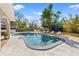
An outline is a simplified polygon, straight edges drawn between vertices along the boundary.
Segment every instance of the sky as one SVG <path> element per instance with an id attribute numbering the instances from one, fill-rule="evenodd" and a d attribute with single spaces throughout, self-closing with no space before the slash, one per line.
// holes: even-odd
<path id="1" fill-rule="evenodd" d="M 33 22 L 38 24 L 39 25 L 42 23 L 40 21 L 42 12 L 44 9 L 45 8 L 50 4 L 48 3 L 14 3 L 13 6 L 15 12 L 19 12 L 24 15 L 24 19 L 25 17 L 29 22 Z M 64 17 L 68 17 L 68 14 L 74 14 L 72 15 L 78 14 L 79 16 L 79 4 L 77 3 L 52 3 L 53 5 L 52 11 L 56 12 L 57 11 L 61 11 L 61 16 L 60 14 L 61 18 Z"/>

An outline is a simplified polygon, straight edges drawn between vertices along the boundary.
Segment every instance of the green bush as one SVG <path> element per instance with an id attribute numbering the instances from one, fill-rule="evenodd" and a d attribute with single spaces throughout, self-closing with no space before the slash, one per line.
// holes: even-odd
<path id="1" fill-rule="evenodd" d="M 7 32 L 2 32 L 2 35 L 7 36 L 10 34 Z"/>

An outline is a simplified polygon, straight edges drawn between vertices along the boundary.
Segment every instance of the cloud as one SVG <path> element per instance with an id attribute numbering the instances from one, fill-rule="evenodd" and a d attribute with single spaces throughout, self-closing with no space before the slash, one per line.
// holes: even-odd
<path id="1" fill-rule="evenodd" d="M 42 15 L 42 13 L 40 12 L 38 12 L 37 15 Z"/>
<path id="2" fill-rule="evenodd" d="M 26 18 L 31 19 L 33 17 L 31 16 L 26 16 Z"/>
<path id="3" fill-rule="evenodd" d="M 40 12 L 35 12 L 35 11 L 32 13 L 39 16 L 43 14 Z"/>
<path id="4" fill-rule="evenodd" d="M 33 13 L 35 14 L 38 13 L 34 11 Z"/>
<path id="5" fill-rule="evenodd" d="M 30 15 L 26 15 L 28 16 L 25 16 L 25 20 L 26 18 L 28 22 L 31 23 L 33 22 L 34 23 L 38 25 L 39 26 L 41 26 L 41 21 L 38 19 L 37 19 L 34 17 Z"/>
<path id="6" fill-rule="evenodd" d="M 24 9 L 24 6 L 20 4 L 15 5 L 13 7 L 15 8 L 13 9 L 17 11 L 18 10 Z"/>
<path id="7" fill-rule="evenodd" d="M 78 10 L 79 8 L 79 4 L 75 4 L 77 5 L 72 5 L 68 7 L 71 8 L 75 10 Z"/>

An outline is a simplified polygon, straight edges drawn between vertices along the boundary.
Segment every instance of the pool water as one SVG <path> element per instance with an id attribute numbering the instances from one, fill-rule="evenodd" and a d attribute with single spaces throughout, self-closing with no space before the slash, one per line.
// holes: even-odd
<path id="1" fill-rule="evenodd" d="M 24 37 L 25 41 L 29 44 L 33 46 L 46 46 L 52 44 L 50 43 L 54 43 L 60 41 L 60 39 L 56 37 L 52 36 L 44 35 L 45 34 L 33 33 L 22 33 L 22 34 Z"/>

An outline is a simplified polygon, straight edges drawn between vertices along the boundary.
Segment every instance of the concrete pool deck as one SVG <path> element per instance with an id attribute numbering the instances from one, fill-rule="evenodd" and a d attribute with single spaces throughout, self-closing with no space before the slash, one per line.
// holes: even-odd
<path id="1" fill-rule="evenodd" d="M 79 49 L 77 48 L 72 47 L 64 42 L 64 43 L 61 44 L 49 50 L 43 51 L 31 50 L 33 49 L 28 48 L 25 44 L 23 39 L 21 37 L 19 40 L 19 36 L 11 36 L 11 37 L 8 41 L 4 46 L 2 49 L 1 47 L 0 56 L 79 56 Z"/>

